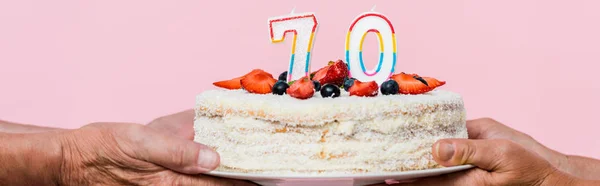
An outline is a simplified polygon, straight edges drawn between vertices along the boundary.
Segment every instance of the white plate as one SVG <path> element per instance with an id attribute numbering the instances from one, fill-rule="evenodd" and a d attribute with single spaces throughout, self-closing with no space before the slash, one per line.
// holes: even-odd
<path id="1" fill-rule="evenodd" d="M 440 175 L 465 170 L 475 167 L 471 165 L 462 165 L 458 166 L 441 168 L 422 170 L 408 171 L 393 173 L 372 173 L 349 175 L 283 175 L 239 173 L 213 171 L 206 174 L 210 175 L 220 177 L 244 180 L 248 180 L 264 186 L 317 186 L 321 185 L 326 186 L 358 186 L 383 183 L 387 180 L 394 180 L 399 181 Z"/>

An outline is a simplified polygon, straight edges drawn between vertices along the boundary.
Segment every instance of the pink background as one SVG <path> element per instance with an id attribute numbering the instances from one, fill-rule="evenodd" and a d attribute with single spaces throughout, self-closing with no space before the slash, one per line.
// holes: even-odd
<path id="1" fill-rule="evenodd" d="M 294 1 L 207 1 L 190 0 L 168 1 L 131 0 L 126 1 L 108 0 L 98 1 L 56 0 L 52 1 L 2 0 L 0 6 L 0 119 L 66 128 L 75 128 L 94 121 L 120 121 L 145 123 L 156 117 L 192 107 L 196 93 L 213 88 L 211 82 L 238 76 L 254 68 L 262 68 L 276 75 L 287 68 L 290 50 L 289 38 L 284 44 L 271 44 L 268 38 L 267 17 L 288 14 L 293 6 L 297 6 L 296 12 L 316 11 L 320 24 L 312 56 L 313 69 L 325 65 L 327 61 L 343 57 L 346 30 L 355 16 L 377 4 L 377 11 L 387 14 L 397 30 L 399 70 L 433 76 L 449 82 L 443 88 L 461 93 L 464 97 L 469 118 L 489 116 L 530 134 L 550 147 L 568 153 L 600 157 L 599 123 L 596 119 L 600 100 L 599 66 L 600 58 L 600 14 L 598 1 L 591 0 L 553 1 L 524 1 L 520 0 L 498 1 L 356 1 L 349 3 L 316 0 Z M 375 37 L 369 34 L 366 49 L 366 59 L 370 65 L 375 64 L 377 49 Z"/>

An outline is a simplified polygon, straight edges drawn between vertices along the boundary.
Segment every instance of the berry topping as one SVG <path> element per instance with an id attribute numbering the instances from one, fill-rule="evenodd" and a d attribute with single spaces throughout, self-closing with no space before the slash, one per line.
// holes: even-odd
<path id="1" fill-rule="evenodd" d="M 403 94 L 420 94 L 428 92 L 436 88 L 445 84 L 445 81 L 440 81 L 434 78 L 426 77 L 421 77 L 415 74 L 407 74 L 402 72 L 398 74 L 392 75 L 390 78 L 394 80 L 398 83 L 399 88 L 399 92 Z"/>
<path id="2" fill-rule="evenodd" d="M 378 93 L 378 88 L 379 90 L 378 84 L 374 81 L 367 82 L 363 83 L 358 80 L 354 80 L 354 81 L 353 85 L 349 88 L 350 96 L 358 96 L 362 97 L 364 96 L 369 97 L 376 96 Z"/>
<path id="3" fill-rule="evenodd" d="M 239 89 L 241 88 L 241 84 L 240 82 L 243 77 L 239 77 L 229 80 L 222 81 L 216 82 L 214 82 L 213 85 L 218 87 L 232 90 L 235 89 Z"/>
<path id="4" fill-rule="evenodd" d="M 447 82 L 443 81 L 440 81 L 434 78 L 428 77 L 422 77 L 422 79 L 423 79 L 427 82 L 428 86 L 436 88 L 442 86 Z"/>
<path id="5" fill-rule="evenodd" d="M 428 86 L 429 86 L 429 85 L 426 80 L 425 80 L 421 77 L 417 75 L 413 75 L 413 78 L 419 81 Z"/>
<path id="6" fill-rule="evenodd" d="M 275 94 L 279 95 L 283 95 L 289 87 L 289 86 L 285 81 L 279 80 L 274 85 L 272 89 L 272 93 Z"/>
<path id="7" fill-rule="evenodd" d="M 270 93 L 272 91 L 272 87 L 273 87 L 277 80 L 274 79 L 271 74 L 264 72 L 263 73 L 259 73 L 253 74 L 248 75 L 241 80 L 241 86 L 247 91 L 251 93 L 264 94 Z"/>
<path id="8" fill-rule="evenodd" d="M 313 73 L 311 73 L 311 79 L 314 80 L 318 80 L 322 79 L 327 75 L 327 71 L 328 71 L 330 67 L 329 65 L 327 66 L 322 68 Z"/>
<path id="9" fill-rule="evenodd" d="M 320 91 L 321 87 L 321 85 L 318 81 L 314 81 L 313 79 L 313 83 L 314 85 L 315 91 Z"/>
<path id="10" fill-rule="evenodd" d="M 388 80 L 381 84 L 380 90 L 383 95 L 393 95 L 398 93 L 399 91 L 399 86 L 397 82 L 393 80 Z"/>
<path id="11" fill-rule="evenodd" d="M 357 79 L 353 78 L 345 78 L 343 86 L 344 90 L 348 91 L 350 87 L 355 83 L 353 82 Z"/>
<path id="12" fill-rule="evenodd" d="M 287 81 L 287 79 L 288 71 L 285 71 L 281 73 L 278 78 L 279 81 Z"/>
<path id="13" fill-rule="evenodd" d="M 326 84 L 321 88 L 320 92 L 321 96 L 325 98 L 326 97 L 333 97 L 331 98 L 339 97 L 340 95 L 340 88 L 337 86 L 333 84 Z"/>
<path id="14" fill-rule="evenodd" d="M 320 81 L 318 82 L 323 85 L 329 83 L 334 84 L 338 86 L 340 86 L 344 83 L 344 79 L 348 76 L 348 69 L 346 63 L 341 60 L 338 60 L 334 62 L 333 61 L 329 62 L 327 66 L 322 68 L 316 72 L 312 78 L 312 80 Z"/>
<path id="15" fill-rule="evenodd" d="M 243 76 L 231 79 L 231 80 L 220 81 L 218 82 L 214 82 L 213 85 L 223 88 L 232 90 L 233 89 L 238 89 L 242 88 L 241 81 L 241 80 L 247 76 L 255 74 L 263 73 L 267 73 L 264 71 L 259 69 L 255 69 Z"/>
<path id="16" fill-rule="evenodd" d="M 314 89 L 314 84 L 312 81 L 305 77 L 300 79 L 296 81 L 287 89 L 286 93 L 292 97 L 300 99 L 306 99 L 311 98 L 314 94 L 315 90 Z"/>

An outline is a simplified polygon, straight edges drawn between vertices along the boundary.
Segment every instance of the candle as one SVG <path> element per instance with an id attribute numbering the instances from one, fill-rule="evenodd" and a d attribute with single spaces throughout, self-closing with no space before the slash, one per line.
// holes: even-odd
<path id="1" fill-rule="evenodd" d="M 289 82 L 308 76 L 310 68 L 310 56 L 314 38 L 318 23 L 314 13 L 300 13 L 296 14 L 293 10 L 291 14 L 283 16 L 270 18 L 268 21 L 270 33 L 271 42 L 276 43 L 284 41 L 286 33 L 291 33 L 294 35 L 292 43 L 292 48 L 287 80 Z"/>
<path id="2" fill-rule="evenodd" d="M 345 50 L 346 60 L 349 70 L 349 76 L 357 79 L 363 82 L 371 81 L 375 81 L 380 85 L 385 81 L 393 74 L 396 63 L 396 45 L 395 32 L 393 26 L 387 17 L 379 13 L 371 11 L 359 15 L 352 23 L 347 34 Z M 379 56 L 379 61 L 375 69 L 366 69 L 363 59 L 362 50 L 365 37 L 369 33 L 375 33 L 378 39 L 380 55 Z"/>

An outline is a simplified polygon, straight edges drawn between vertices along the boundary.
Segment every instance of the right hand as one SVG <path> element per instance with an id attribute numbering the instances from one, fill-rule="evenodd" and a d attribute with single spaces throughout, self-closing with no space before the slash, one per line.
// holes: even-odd
<path id="1" fill-rule="evenodd" d="M 475 168 L 464 171 L 438 176 L 424 178 L 411 183 L 400 184 L 409 186 L 416 185 L 440 185 L 451 186 L 474 185 L 530 185 L 535 186 L 558 185 L 571 185 L 579 181 L 573 177 L 558 170 L 547 161 L 538 155 L 528 150 L 515 142 L 504 139 L 489 139 L 483 140 L 461 139 L 443 139 L 438 141 L 433 145 L 432 154 L 435 161 L 446 167 L 469 164 L 476 166 Z"/>
<path id="2" fill-rule="evenodd" d="M 562 171 L 567 171 L 565 166 L 567 160 L 567 156 L 559 152 L 553 150 L 543 145 L 530 136 L 526 134 L 511 128 L 493 119 L 489 118 L 483 118 L 481 119 L 471 120 L 466 123 L 468 131 L 469 139 L 502 139 L 509 140 L 518 144 L 535 153 L 543 158 L 550 163 L 555 167 Z"/>
<path id="3" fill-rule="evenodd" d="M 60 135 L 62 148 L 63 160 L 58 181 L 60 185 L 190 185 L 253 185 L 248 182 L 219 178 L 199 174 L 215 169 L 219 164 L 219 155 L 207 146 L 183 139 L 169 136 L 145 125 L 120 123 L 97 123 L 88 125 L 76 130 L 65 132 Z"/>
<path id="4" fill-rule="evenodd" d="M 551 185 L 559 183 L 569 185 L 579 180 L 559 170 L 555 165 L 553 166 L 550 162 L 560 163 L 557 152 L 545 147 L 526 134 L 519 132 L 491 119 L 479 119 L 466 122 L 469 135 L 469 139 L 443 139 L 436 142 L 432 148 L 432 155 L 436 162 L 447 167 L 459 165 L 470 164 L 477 167 L 465 171 L 420 179 L 410 183 L 405 183 L 400 185 Z"/>

